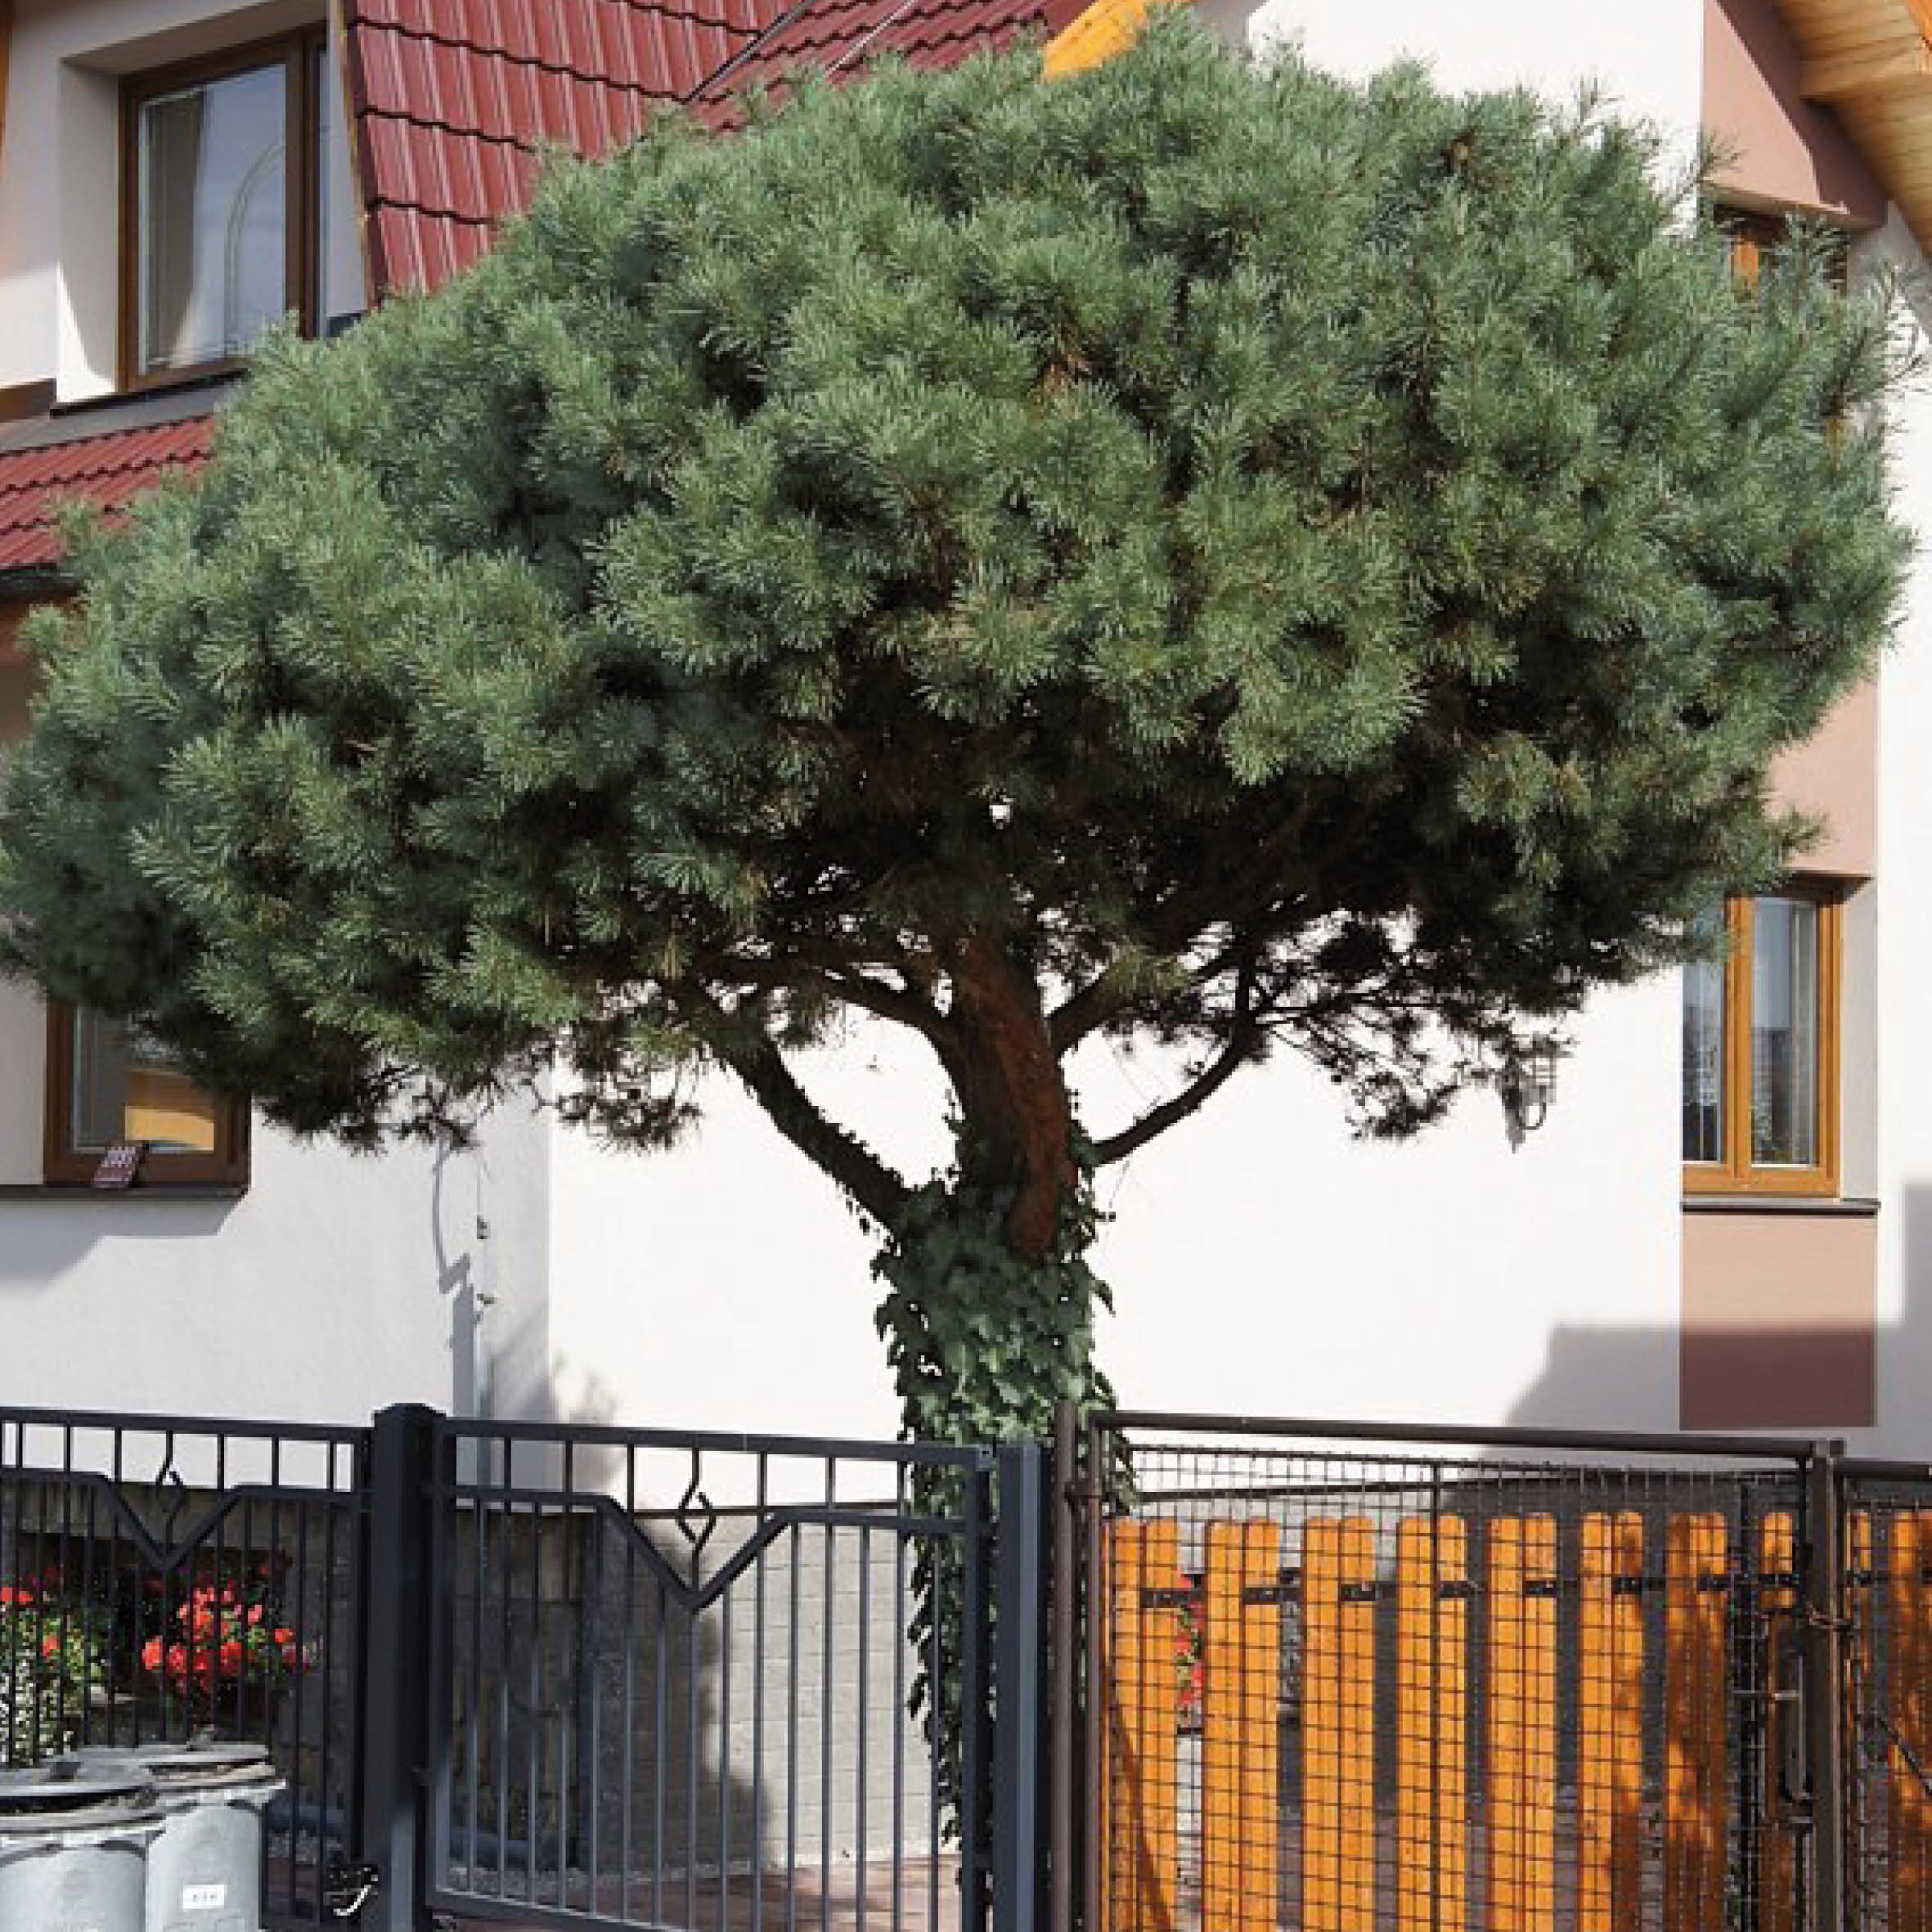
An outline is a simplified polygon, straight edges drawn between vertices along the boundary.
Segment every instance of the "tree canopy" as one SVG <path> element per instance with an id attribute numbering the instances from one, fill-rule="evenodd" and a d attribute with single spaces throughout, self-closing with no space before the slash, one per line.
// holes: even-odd
<path id="1" fill-rule="evenodd" d="M 1796 829 L 1769 806 L 1766 766 L 1871 666 L 1889 622 L 1907 546 L 1888 509 L 1880 408 L 1894 364 L 1883 295 L 1835 290 L 1804 244 L 1746 292 L 1644 129 L 1520 93 L 1458 97 L 1407 67 L 1360 86 L 1166 23 L 1102 70 L 1048 85 L 1032 53 L 814 88 L 726 138 L 671 121 L 604 163 L 553 164 L 533 207 L 476 272 L 429 299 L 397 299 L 332 344 L 273 340 L 224 420 L 206 474 L 76 540 L 77 604 L 37 627 L 46 686 L 7 782 L 0 893 L 10 959 L 56 993 L 141 1019 L 208 1078 L 295 1128 L 363 1138 L 443 1121 L 553 1065 L 565 1108 L 640 1143 L 670 1140 L 690 1115 L 692 1069 L 727 1068 L 905 1254 L 941 1231 L 950 1268 L 1046 1269 L 1054 1364 L 992 1406 L 1085 1387 L 1082 1173 L 1133 1151 L 1277 1045 L 1310 1057 L 1381 1131 L 1422 1126 L 1467 1073 L 1466 1053 L 1684 955 L 1687 927 L 1721 893 L 1775 878 Z M 950 1083 L 960 1171 L 922 1188 L 809 1098 L 798 1056 L 856 1013 L 916 1035 Z M 1189 1072 L 1141 1119 L 1078 1123 L 1063 1065 L 1094 1034 L 1166 1042 Z M 915 1424 L 986 1338 L 943 1341 L 910 1304 L 887 1316 Z"/>

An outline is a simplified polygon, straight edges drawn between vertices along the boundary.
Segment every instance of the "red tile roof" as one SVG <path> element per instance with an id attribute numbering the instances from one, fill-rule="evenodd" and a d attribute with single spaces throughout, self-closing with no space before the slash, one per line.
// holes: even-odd
<path id="1" fill-rule="evenodd" d="M 550 144 L 597 155 L 636 135 L 658 111 L 689 97 L 784 13 L 787 0 L 347 0 L 348 69 L 377 290 L 438 285 L 487 249 L 492 223 L 528 202 L 539 147 Z"/>
<path id="2" fill-rule="evenodd" d="M 205 454 L 213 435 L 213 418 L 204 416 L 185 420 L 110 432 L 38 447 L 0 453 L 0 571 L 52 567 L 60 560 L 61 541 L 52 519 L 57 505 L 64 499 L 79 498 L 111 510 L 150 488 L 170 467 L 195 467 Z"/>
<path id="3" fill-rule="evenodd" d="M 634 136 L 663 107 L 688 102 L 715 126 L 735 122 L 736 96 L 749 85 L 776 86 L 802 65 L 849 75 L 883 55 L 940 68 L 1029 32 L 1054 34 L 1080 14 L 1086 0 L 344 0 L 346 62 L 375 297 L 402 287 L 434 287 L 473 263 L 489 247 L 495 222 L 528 203 L 541 146 L 596 155 Z M 0 573 L 55 565 L 60 545 L 49 517 L 59 497 L 78 495 L 111 510 L 149 487 L 168 465 L 197 466 L 211 441 L 211 420 L 204 416 L 8 452 L 0 433 Z"/>
<path id="4" fill-rule="evenodd" d="M 636 135 L 660 109 L 689 101 L 717 126 L 735 120 L 731 99 L 744 86 L 775 83 L 802 65 L 848 74 L 888 53 L 920 66 L 942 67 L 1031 31 L 1050 36 L 1079 15 L 1085 0 L 345 0 L 347 61 L 376 290 L 436 286 L 487 250 L 493 222 L 527 204 L 541 145 L 597 155 Z"/>
<path id="5" fill-rule="evenodd" d="M 738 118 L 730 102 L 752 86 L 777 87 L 789 72 L 805 66 L 843 76 L 862 71 L 866 63 L 889 56 L 927 70 L 948 67 L 976 52 L 1003 48 L 1028 33 L 1050 38 L 1083 11 L 1087 0 L 806 0 L 773 28 L 731 67 L 708 83 L 697 98 L 703 117 L 713 125 L 730 125 Z"/>

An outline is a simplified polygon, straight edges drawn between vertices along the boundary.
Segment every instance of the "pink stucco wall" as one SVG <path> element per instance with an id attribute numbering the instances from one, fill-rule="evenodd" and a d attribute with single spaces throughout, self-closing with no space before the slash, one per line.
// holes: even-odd
<path id="1" fill-rule="evenodd" d="M 1719 187 L 1755 204 L 1811 209 L 1858 226 L 1875 226 L 1885 218 L 1887 197 L 1831 112 L 1804 101 L 1799 91 L 1802 61 L 1772 0 L 1705 0 L 1703 79 L 1704 124 L 1732 157 L 1716 176 Z"/>
<path id="2" fill-rule="evenodd" d="M 1781 802 L 1824 819 L 1824 836 L 1799 860 L 1802 869 L 1861 879 L 1871 878 L 1877 869 L 1877 790 L 1880 698 L 1877 681 L 1869 681 L 1842 701 L 1812 739 L 1781 756 L 1772 769 L 1773 788 Z"/>
<path id="3" fill-rule="evenodd" d="M 1679 1394 L 1681 1427 L 1690 1429 L 1857 1427 L 1872 1424 L 1876 1409 L 1876 1218 L 1794 1214 L 1691 1213 L 1683 1220 L 1683 1294 Z"/>

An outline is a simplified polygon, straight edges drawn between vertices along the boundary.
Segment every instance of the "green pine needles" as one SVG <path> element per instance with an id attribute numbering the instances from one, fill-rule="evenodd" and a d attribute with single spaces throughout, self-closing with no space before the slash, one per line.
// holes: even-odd
<path id="1" fill-rule="evenodd" d="M 1734 286 L 1719 240 L 1689 225 L 1647 133 L 1521 95 L 1452 97 L 1409 69 L 1357 88 L 1284 58 L 1259 66 L 1171 22 L 1110 66 L 1048 86 L 1031 54 L 816 88 L 728 139 L 670 124 L 603 165 L 555 164 L 534 209 L 475 273 L 429 299 L 396 299 L 339 343 L 268 345 L 201 481 L 142 505 L 126 534 L 78 537 L 78 604 L 38 623 L 46 690 L 8 780 L 0 896 L 11 961 L 60 995 L 142 1018 L 200 1073 L 301 1132 L 436 1131 L 551 1068 L 565 1113 L 635 1143 L 669 1142 L 690 1118 L 692 1069 L 728 1069 L 884 1235 L 885 1329 L 911 1430 L 986 1436 L 1041 1429 L 1054 1398 L 1093 1399 L 1090 1175 L 1189 1115 L 1240 1068 L 1286 1046 L 1341 1082 L 1368 1129 L 1403 1133 L 1436 1117 L 1485 1047 L 1683 955 L 1687 921 L 1721 893 L 1774 878 L 1798 829 L 1768 810 L 1765 768 L 1874 663 L 1897 598 L 1907 541 L 1888 514 L 1879 402 L 1898 370 L 1883 294 L 1837 293 L 1800 245 L 1755 294 Z M 957 1123 L 957 1173 L 919 1186 L 811 1099 L 800 1058 L 854 1015 L 916 1035 L 944 1070 Z M 1170 1047 L 1175 1085 L 1145 1117 L 1080 1133 L 1063 1067 L 1095 1034 Z"/>

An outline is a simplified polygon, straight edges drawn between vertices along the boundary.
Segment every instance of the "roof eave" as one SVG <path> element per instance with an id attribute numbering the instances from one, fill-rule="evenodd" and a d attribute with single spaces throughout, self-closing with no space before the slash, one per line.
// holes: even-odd
<path id="1" fill-rule="evenodd" d="M 1921 247 L 1932 254 L 1932 0 L 1774 0 L 1803 59 L 1800 90 L 1806 99 L 1834 111 L 1912 230 Z"/>

